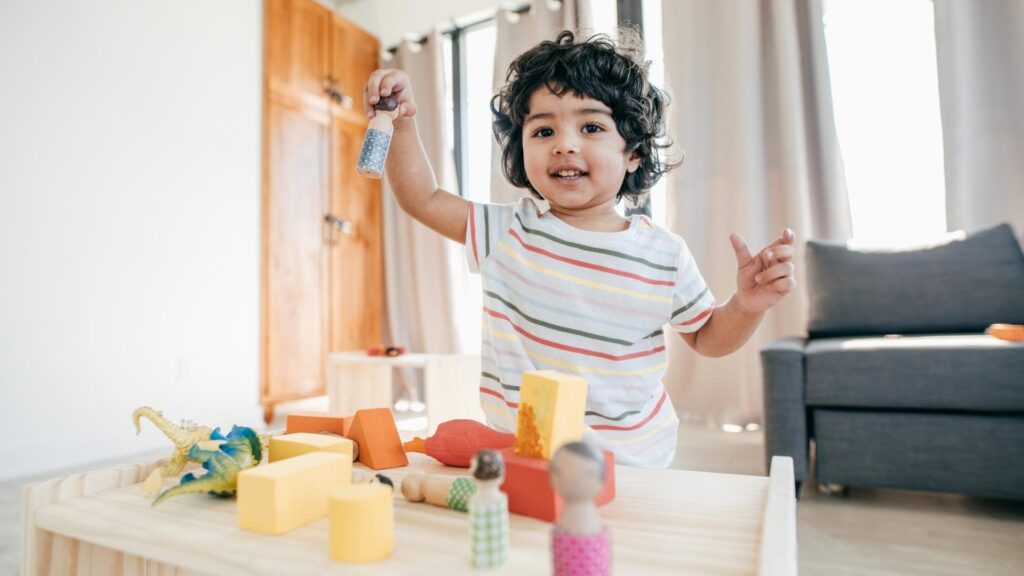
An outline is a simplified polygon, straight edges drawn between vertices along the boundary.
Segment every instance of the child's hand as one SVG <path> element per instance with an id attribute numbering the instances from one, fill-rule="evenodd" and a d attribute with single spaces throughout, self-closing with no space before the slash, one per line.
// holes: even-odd
<path id="1" fill-rule="evenodd" d="M 763 312 L 776 304 L 795 288 L 793 257 L 795 253 L 794 243 L 795 233 L 786 227 L 781 236 L 755 256 L 751 256 L 745 240 L 737 234 L 732 234 L 730 238 L 738 263 L 736 299 L 742 308 L 754 312 Z"/>
<path id="2" fill-rule="evenodd" d="M 377 113 L 373 106 L 383 97 L 392 96 L 397 98 L 398 104 L 396 122 L 413 117 L 416 112 L 416 106 L 414 101 L 412 88 L 408 77 L 402 70 L 388 69 L 378 69 L 371 74 L 364 88 L 364 111 L 370 119 Z"/>

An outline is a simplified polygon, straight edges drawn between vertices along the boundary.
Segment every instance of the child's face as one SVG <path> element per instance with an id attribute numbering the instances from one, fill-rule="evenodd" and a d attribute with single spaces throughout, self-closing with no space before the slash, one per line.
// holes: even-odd
<path id="1" fill-rule="evenodd" d="M 553 211 L 572 214 L 594 214 L 614 210 L 615 198 L 627 173 L 635 171 L 641 161 L 625 151 L 626 143 L 618 131 L 608 106 L 597 100 L 570 92 L 558 97 L 544 86 L 532 93 L 529 103 L 529 112 L 524 125 L 522 140 L 525 169 L 530 183 L 551 204 Z"/>

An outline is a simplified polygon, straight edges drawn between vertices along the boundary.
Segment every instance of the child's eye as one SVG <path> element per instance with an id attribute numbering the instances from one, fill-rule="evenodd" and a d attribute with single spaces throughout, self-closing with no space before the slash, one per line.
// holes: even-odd
<path id="1" fill-rule="evenodd" d="M 588 123 L 583 127 L 582 131 L 587 134 L 593 134 L 598 133 L 604 131 L 603 127 L 595 123 Z"/>
<path id="2" fill-rule="evenodd" d="M 536 137 L 546 138 L 552 136 L 554 133 L 552 129 L 544 127 L 546 128 L 541 128 L 533 132 L 533 136 Z"/>

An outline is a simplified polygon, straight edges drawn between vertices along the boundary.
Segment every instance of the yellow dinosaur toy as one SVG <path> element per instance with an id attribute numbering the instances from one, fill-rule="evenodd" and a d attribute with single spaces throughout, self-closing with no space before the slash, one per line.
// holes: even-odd
<path id="1" fill-rule="evenodd" d="M 184 419 L 178 427 L 163 416 L 162 412 L 149 407 L 140 407 L 133 412 L 132 416 L 136 435 L 140 432 L 140 419 L 145 416 L 174 443 L 175 447 L 167 463 L 153 471 L 145 481 L 142 488 L 144 494 L 151 496 L 159 493 L 162 488 L 163 478 L 180 474 L 189 460 L 189 452 L 193 445 L 201 442 L 210 440 L 212 429 Z"/>

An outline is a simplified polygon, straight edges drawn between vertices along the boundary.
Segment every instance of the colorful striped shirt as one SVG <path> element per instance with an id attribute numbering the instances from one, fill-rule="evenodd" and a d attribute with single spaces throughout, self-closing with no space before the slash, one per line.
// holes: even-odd
<path id="1" fill-rule="evenodd" d="M 679 332 L 696 332 L 711 316 L 715 301 L 683 240 L 642 216 L 633 216 L 628 229 L 621 232 L 594 232 L 574 228 L 547 211 L 545 204 L 526 197 L 515 205 L 471 204 L 467 224 L 466 255 L 470 270 L 481 275 L 483 294 L 480 397 L 489 425 L 501 431 L 515 432 L 520 380 L 523 372 L 550 369 L 583 376 L 589 381 L 585 421 L 590 430 L 586 438 L 614 452 L 618 464 L 649 467 L 668 467 L 676 450 L 678 419 L 662 381 L 667 365 L 664 324 Z"/>

